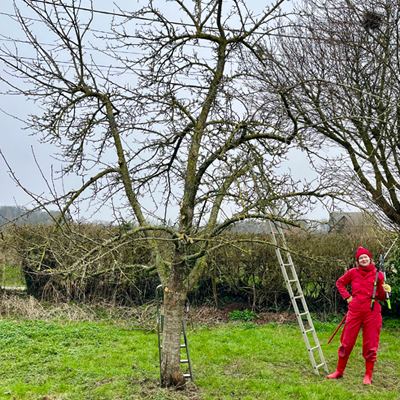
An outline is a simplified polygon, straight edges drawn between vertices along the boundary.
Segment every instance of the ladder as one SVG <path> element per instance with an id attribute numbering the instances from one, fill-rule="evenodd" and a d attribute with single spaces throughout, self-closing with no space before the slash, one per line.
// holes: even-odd
<path id="1" fill-rule="evenodd" d="M 329 373 L 316 332 L 313 323 L 311 316 L 306 303 L 303 291 L 294 266 L 290 252 L 288 250 L 284 233 L 280 224 L 276 221 L 268 220 L 271 235 L 275 250 L 284 278 L 292 303 L 303 337 L 315 375 L 319 375 L 318 369 L 322 366 L 327 374 Z M 314 351 L 318 351 L 319 359 L 317 364 Z M 312 339 L 310 344 L 309 334 L 311 333 Z"/>
<path id="2" fill-rule="evenodd" d="M 181 355 L 180 364 L 187 364 L 188 368 L 186 373 L 182 373 L 184 377 L 193 381 L 193 375 L 191 362 L 188 344 L 185 322 L 184 317 L 182 317 L 182 321 L 181 342 L 180 347 L 181 351 Z M 161 377 L 162 348 L 162 338 L 164 323 L 164 315 L 160 311 L 160 306 L 158 292 L 162 287 L 162 285 L 158 285 L 156 289 L 157 318 L 157 325 L 158 343 L 159 355 L 160 375 Z M 189 307 L 187 302 L 187 312 L 189 311 Z M 184 354 L 182 354 L 182 349 L 183 351 Z"/>

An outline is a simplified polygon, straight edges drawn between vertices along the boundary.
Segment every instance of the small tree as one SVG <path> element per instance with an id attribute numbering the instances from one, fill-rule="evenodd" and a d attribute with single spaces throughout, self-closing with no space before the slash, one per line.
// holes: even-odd
<path id="1" fill-rule="evenodd" d="M 268 35 L 280 13 L 280 0 L 257 15 L 249 10 L 244 0 L 226 4 L 221 0 L 188 3 L 178 0 L 169 2 L 165 12 L 152 1 L 137 12 L 118 12 L 109 32 L 99 34 L 91 28 L 98 14 L 83 1 L 45 1 L 22 0 L 17 3 L 25 5 L 47 27 L 46 38 L 54 37 L 55 46 L 47 46 L 35 32 L 36 25 L 16 7 L 18 19 L 35 54 L 34 58 L 21 57 L 20 52 L 2 48 L 1 58 L 11 76 L 6 79 L 16 92 L 40 103 L 43 113 L 31 116 L 28 127 L 59 149 L 64 165 L 60 176 L 78 175 L 83 185 L 52 199 L 35 198 L 41 204 L 57 203 L 61 211 L 58 228 L 71 232 L 69 210 L 86 198 L 99 206 L 111 202 L 115 216 L 126 227 L 117 236 L 101 243 L 73 264 L 73 270 L 84 274 L 91 257 L 113 247 L 139 233 L 151 250 L 153 264 L 163 285 L 165 317 L 161 381 L 163 386 L 182 385 L 184 380 L 180 367 L 180 336 L 183 305 L 187 294 L 205 271 L 208 257 L 215 249 L 232 244 L 220 235 L 231 225 L 246 218 L 278 218 L 270 212 L 271 205 L 281 204 L 286 213 L 280 217 L 290 221 L 308 205 L 304 200 L 319 192 L 318 188 L 300 187 L 286 175 L 279 175 L 277 171 L 297 132 L 288 130 L 281 113 L 265 107 L 273 98 L 273 93 L 266 98 L 253 91 L 249 74 L 241 62 L 245 59 L 261 62 L 257 42 Z M 159 240 L 169 243 L 168 250 L 160 251 Z M 111 67 L 105 69 L 106 58 L 111 56 Z M 291 203 L 299 195 L 304 201 Z M 175 212 L 176 221 L 168 222 Z M 98 61 L 98 51 L 105 57 Z M 25 84 L 17 83 L 21 76 Z"/>

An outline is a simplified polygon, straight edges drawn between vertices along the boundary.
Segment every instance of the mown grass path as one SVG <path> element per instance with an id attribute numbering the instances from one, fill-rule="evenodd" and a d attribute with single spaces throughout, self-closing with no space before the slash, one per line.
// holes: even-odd
<path id="1" fill-rule="evenodd" d="M 249 323 L 230 324 L 217 327 L 196 326 L 189 328 L 190 347 L 196 386 L 189 384 L 187 389 L 179 392 L 158 388 L 158 370 L 157 333 L 130 329 L 127 325 L 119 326 L 96 322 L 47 322 L 39 320 L 19 320 L 5 319 L 0 322 L 0 399 L 58 400 L 143 399 L 259 399 L 277 400 L 296 399 L 394 400 L 400 399 L 400 329 L 383 329 L 379 356 L 375 369 L 372 386 L 363 386 L 364 361 L 361 355 L 361 336 L 353 352 L 344 378 L 336 381 L 327 380 L 324 375 L 314 376 L 298 326 L 271 324 L 259 327 Z M 339 334 L 329 346 L 325 344 L 337 325 L 315 323 L 319 338 L 330 370 L 335 369 Z"/>

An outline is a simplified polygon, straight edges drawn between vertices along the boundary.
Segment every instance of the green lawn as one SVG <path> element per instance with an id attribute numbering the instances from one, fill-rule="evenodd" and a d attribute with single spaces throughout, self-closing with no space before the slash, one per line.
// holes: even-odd
<path id="1" fill-rule="evenodd" d="M 332 381 L 314 374 L 298 326 L 270 324 L 265 326 L 256 326 L 251 323 L 236 323 L 218 327 L 188 326 L 191 355 L 196 386 L 189 384 L 187 389 L 179 392 L 162 389 L 158 386 L 159 369 L 156 333 L 142 330 L 133 330 L 126 324 L 119 326 L 102 322 L 47 322 L 39 320 L 23 320 L 3 319 L 0 324 L 0 399 L 60 400 L 121 399 L 254 399 L 283 400 L 287 399 L 384 400 L 400 399 L 400 330 L 396 328 L 383 328 L 380 350 L 374 373 L 372 386 L 363 386 L 364 361 L 361 355 L 361 344 L 357 343 L 343 379 Z M 327 341 L 337 325 L 316 323 L 318 334 L 330 371 L 335 370 L 339 335 L 328 346 Z"/>
<path id="2" fill-rule="evenodd" d="M 11 266 L 3 264 L 0 264 L 0 286 L 17 287 L 22 287 L 26 286 L 26 283 L 24 275 L 20 266 Z"/>

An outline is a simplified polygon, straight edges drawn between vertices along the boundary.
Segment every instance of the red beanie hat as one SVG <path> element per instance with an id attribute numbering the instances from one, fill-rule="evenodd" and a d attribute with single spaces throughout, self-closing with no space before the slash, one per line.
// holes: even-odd
<path id="1" fill-rule="evenodd" d="M 366 249 L 362 247 L 359 247 L 356 254 L 356 259 L 358 262 L 358 259 L 361 255 L 366 254 L 371 260 L 372 258 L 372 256 L 370 252 Z"/>

